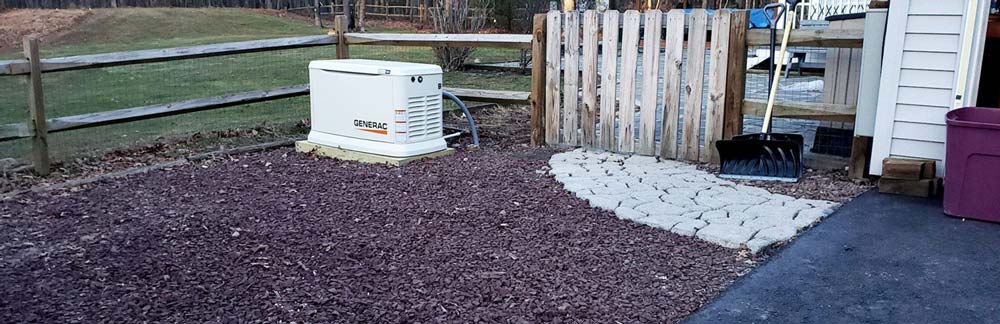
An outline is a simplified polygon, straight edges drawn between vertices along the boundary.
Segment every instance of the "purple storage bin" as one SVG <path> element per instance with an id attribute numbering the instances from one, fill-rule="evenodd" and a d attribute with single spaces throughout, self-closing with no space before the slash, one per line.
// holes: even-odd
<path id="1" fill-rule="evenodd" d="M 946 214 L 957 217 L 980 219 L 1000 223 L 1000 109 L 990 108 L 969 108 L 954 109 L 946 114 L 947 129 L 944 208 Z"/>

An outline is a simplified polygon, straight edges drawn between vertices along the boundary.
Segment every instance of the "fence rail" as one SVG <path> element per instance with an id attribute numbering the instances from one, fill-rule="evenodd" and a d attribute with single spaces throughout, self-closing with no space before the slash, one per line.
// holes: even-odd
<path id="1" fill-rule="evenodd" d="M 531 48 L 531 35 L 473 34 L 372 34 L 339 33 L 334 34 L 238 42 L 171 48 L 96 54 L 44 59 L 38 58 L 38 40 L 28 37 L 25 42 L 26 59 L 0 61 L 0 75 L 25 75 L 29 80 L 29 98 L 32 119 L 27 122 L 0 125 L 0 142 L 23 138 L 34 138 L 33 149 L 33 164 L 37 173 L 44 175 L 49 172 L 48 159 L 47 134 L 182 114 L 300 96 L 309 95 L 309 85 L 305 84 L 228 94 L 161 104 L 121 109 L 48 119 L 44 117 L 44 103 L 41 82 L 42 73 L 170 61 L 317 46 L 337 46 L 337 58 L 349 58 L 347 47 L 351 44 L 407 46 L 442 46 L 516 48 Z M 463 100 L 512 104 L 529 104 L 529 92 L 450 88 L 444 88 Z M 345 18 L 336 17 L 337 30 L 347 30 Z"/>

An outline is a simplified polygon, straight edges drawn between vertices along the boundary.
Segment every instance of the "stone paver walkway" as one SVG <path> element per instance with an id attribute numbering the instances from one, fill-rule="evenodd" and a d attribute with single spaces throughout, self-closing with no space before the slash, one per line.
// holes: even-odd
<path id="1" fill-rule="evenodd" d="M 829 201 L 802 199 L 771 193 L 761 188 L 735 184 L 685 163 L 635 155 L 630 156 L 605 152 L 578 150 L 553 155 L 549 163 L 555 179 L 563 184 L 565 189 L 588 201 L 591 206 L 613 211 L 619 217 L 684 235 L 693 236 L 730 248 L 745 246 L 755 253 L 775 243 L 790 239 L 799 231 L 814 224 L 832 212 L 837 204 Z"/>

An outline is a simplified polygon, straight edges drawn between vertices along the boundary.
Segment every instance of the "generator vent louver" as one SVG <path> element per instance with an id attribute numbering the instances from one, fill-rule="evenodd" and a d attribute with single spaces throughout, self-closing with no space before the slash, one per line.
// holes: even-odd
<path id="1" fill-rule="evenodd" d="M 416 96 L 408 98 L 407 113 L 407 137 L 408 141 L 417 141 L 431 137 L 440 136 L 442 131 L 442 122 L 440 112 L 442 108 L 441 104 L 442 100 L 441 96 Z"/>

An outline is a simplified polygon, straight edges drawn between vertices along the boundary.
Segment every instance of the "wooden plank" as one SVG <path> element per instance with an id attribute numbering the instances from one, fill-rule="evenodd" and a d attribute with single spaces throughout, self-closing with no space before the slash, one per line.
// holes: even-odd
<path id="1" fill-rule="evenodd" d="M 546 44 L 546 85 L 545 124 L 546 130 L 545 132 L 546 144 L 552 145 L 560 143 L 560 93 L 561 37 L 561 17 L 559 13 L 551 10 L 547 15 L 547 20 L 546 25 L 547 29 Z"/>
<path id="2" fill-rule="evenodd" d="M 41 72 L 48 72 L 85 69 L 112 66 L 169 61 L 276 50 L 317 46 L 333 45 L 337 43 L 337 36 L 327 35 L 309 36 L 224 43 L 183 47 L 95 54 L 45 59 L 41 60 Z M 0 61 L 0 74 L 25 74 L 29 73 L 27 60 Z"/>
<path id="3" fill-rule="evenodd" d="M 856 105 L 820 103 L 794 102 L 785 102 L 777 101 L 774 106 L 773 117 L 778 118 L 787 118 L 813 120 L 840 122 L 852 122 L 856 113 Z M 763 116 L 766 109 L 766 100 L 754 100 L 744 100 L 743 114 L 758 116 Z"/>
<path id="4" fill-rule="evenodd" d="M 728 10 L 718 11 L 712 18 L 713 33 L 711 39 L 710 65 L 708 85 L 709 89 L 706 117 L 704 148 L 700 157 L 700 161 L 718 164 L 719 160 L 718 152 L 715 147 L 716 142 L 723 139 L 724 115 L 726 95 L 726 81 L 728 76 L 729 42 L 731 18 Z"/>
<path id="5" fill-rule="evenodd" d="M 348 20 L 343 16 L 335 16 L 335 25 L 337 36 L 337 41 L 336 54 L 338 59 L 349 59 L 350 57 L 349 44 L 346 40 L 346 35 L 349 29 Z"/>
<path id="6" fill-rule="evenodd" d="M 621 94 L 618 99 L 619 113 L 619 128 L 617 144 L 617 152 L 634 152 L 634 124 L 636 92 L 635 86 L 637 69 L 640 13 L 634 10 L 627 10 L 623 16 L 621 76 L 620 80 Z"/>
<path id="7" fill-rule="evenodd" d="M 862 49 L 850 49 L 851 60 L 848 69 L 849 76 L 847 82 L 846 99 L 845 104 L 857 104 L 860 89 L 862 53 Z"/>
<path id="8" fill-rule="evenodd" d="M 699 135 L 702 117 L 704 66 L 706 48 L 704 42 L 707 36 L 707 12 L 703 9 L 695 9 L 690 13 L 691 19 L 688 40 L 686 72 L 685 76 L 686 82 L 684 89 L 686 97 L 681 148 L 682 150 L 681 156 L 687 161 L 699 161 L 700 149 Z"/>
<path id="9" fill-rule="evenodd" d="M 347 33 L 347 40 L 349 44 L 379 45 L 413 46 L 478 47 L 513 48 L 531 49 L 532 35 L 510 34 L 405 34 L 383 33 Z"/>
<path id="10" fill-rule="evenodd" d="M 187 100 L 171 103 L 130 108 L 48 119 L 46 123 L 49 133 L 53 133 L 72 130 L 134 121 L 220 108 L 265 101 L 306 95 L 310 92 L 308 84 L 278 88 L 269 90 L 244 92 L 211 97 Z M 0 125 L 0 129 L 8 130 L 16 128 L 18 124 Z"/>
<path id="11" fill-rule="evenodd" d="M 747 58 L 746 35 L 749 16 L 747 11 L 736 11 L 731 13 L 730 37 L 729 48 L 729 68 L 727 66 L 726 91 L 723 132 L 723 139 L 730 139 L 734 136 L 742 133 L 743 125 L 743 99 L 745 95 L 746 70 Z"/>
<path id="12" fill-rule="evenodd" d="M 598 15 L 596 11 L 589 10 L 584 13 L 583 20 L 583 48 L 582 99 L 583 106 L 581 119 L 582 129 L 582 139 L 581 144 L 587 146 L 596 146 L 597 141 L 596 134 L 596 121 L 598 110 L 597 100 L 598 82 L 598 38 L 599 34 Z"/>
<path id="13" fill-rule="evenodd" d="M 883 170 L 882 178 L 909 180 L 931 179 L 935 177 L 936 163 L 934 160 L 920 159 L 886 158 L 882 160 Z"/>
<path id="14" fill-rule="evenodd" d="M 48 131 L 46 123 L 44 103 L 44 99 L 39 49 L 39 43 L 37 38 L 31 36 L 24 38 L 23 45 L 25 58 L 29 61 L 28 89 L 29 111 L 31 124 L 33 133 L 32 150 L 32 160 L 34 171 L 41 176 L 45 176 L 49 174 L 50 170 L 50 160 L 47 139 Z"/>
<path id="15" fill-rule="evenodd" d="M 12 124 L 0 125 L 0 141 L 6 141 L 16 139 L 27 138 L 32 137 L 34 133 L 27 123 L 16 123 Z"/>
<path id="16" fill-rule="evenodd" d="M 789 41 L 788 46 L 803 46 L 816 47 L 839 48 L 861 48 L 863 44 L 864 29 L 794 29 L 789 36 Z M 748 46 L 767 46 L 769 43 L 769 31 L 766 29 L 755 29 L 747 31 L 747 40 L 746 42 Z"/>
<path id="17" fill-rule="evenodd" d="M 531 144 L 536 146 L 545 144 L 545 120 L 546 88 L 546 66 L 545 62 L 547 57 L 545 50 L 547 45 L 546 40 L 546 18 L 545 14 L 534 14 L 532 33 L 533 37 L 532 46 L 532 70 L 530 103 L 532 108 L 531 113 Z"/>
<path id="18" fill-rule="evenodd" d="M 840 53 L 841 49 L 835 48 L 825 50 L 827 51 L 824 72 L 824 85 L 822 97 L 822 102 L 827 103 L 836 103 L 836 80 L 839 73 L 838 69 L 840 64 Z"/>
<path id="19" fill-rule="evenodd" d="M 662 13 L 658 10 L 650 10 L 645 13 L 645 24 L 643 49 L 642 78 L 642 87 L 640 107 L 639 138 L 639 145 L 637 152 L 644 155 L 655 155 L 656 146 L 655 137 L 657 102 L 658 89 L 660 42 Z"/>
<path id="20" fill-rule="evenodd" d="M 577 145 L 579 144 L 578 136 L 579 120 L 578 112 L 579 88 L 579 59 L 580 35 L 579 14 L 573 10 L 564 14 L 565 57 L 564 66 L 563 113 L 563 128 L 564 144 Z"/>
<path id="21" fill-rule="evenodd" d="M 663 115 L 661 127 L 661 141 L 660 158 L 677 159 L 677 132 L 681 90 L 681 81 L 683 57 L 685 24 L 686 16 L 683 10 L 676 9 L 668 12 L 666 26 L 665 57 L 663 100 Z"/>
<path id="22" fill-rule="evenodd" d="M 604 13 L 602 46 L 603 50 L 602 59 L 601 87 L 600 110 L 600 143 L 599 147 L 606 150 L 611 150 L 615 149 L 615 129 L 617 76 L 618 48 L 619 30 L 617 27 L 619 23 L 619 11 L 609 10 Z"/>
<path id="23" fill-rule="evenodd" d="M 442 89 L 451 93 L 460 99 L 468 101 L 483 102 L 487 102 L 501 104 L 508 104 L 525 105 L 530 104 L 530 92 L 516 91 L 508 91 L 460 88 L 451 88 L 447 87 Z"/>
<path id="24" fill-rule="evenodd" d="M 911 180 L 883 178 L 878 181 L 879 193 L 888 194 L 897 194 L 918 197 L 930 197 L 935 194 L 937 190 L 935 190 L 938 185 L 938 181 L 935 179 Z"/>
<path id="25" fill-rule="evenodd" d="M 848 168 L 848 177 L 852 179 L 861 179 L 866 178 L 870 175 L 868 173 L 871 157 L 871 147 L 873 138 L 869 136 L 854 136 L 852 142 L 852 148 Z"/>

